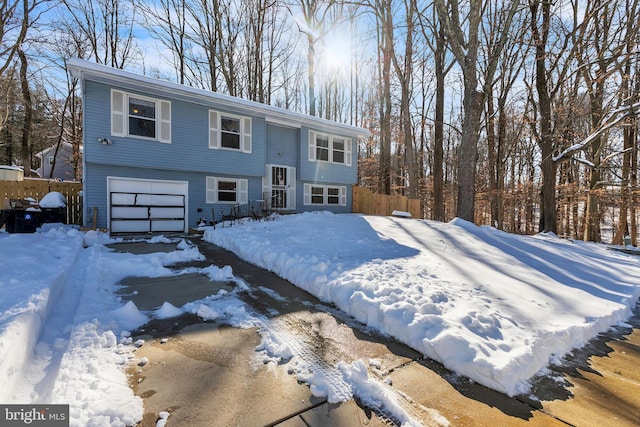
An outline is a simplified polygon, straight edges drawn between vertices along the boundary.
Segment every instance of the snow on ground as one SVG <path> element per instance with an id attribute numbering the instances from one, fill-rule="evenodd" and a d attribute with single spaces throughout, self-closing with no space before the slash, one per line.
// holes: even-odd
<path id="1" fill-rule="evenodd" d="M 230 249 L 245 259 L 273 271 L 353 316 L 360 322 L 395 337 L 451 369 L 507 394 L 526 392 L 529 378 L 553 361 L 613 325 L 624 322 L 640 293 L 639 257 L 608 250 L 607 246 L 562 240 L 551 235 L 517 236 L 455 220 L 446 224 L 412 219 L 330 214 L 325 212 L 276 217 L 272 220 L 205 228 L 205 239 Z M 116 241 L 94 231 L 83 233 L 69 226 L 51 225 L 33 234 L 8 234 L 0 230 L 0 378 L 0 403 L 70 403 L 71 426 L 113 426 L 133 424 L 143 416 L 142 400 L 131 393 L 124 368 L 136 360 L 134 350 L 144 342 L 132 342 L 130 332 L 153 317 L 168 318 L 187 312 L 235 326 L 259 328 L 263 338 L 255 356 L 288 360 L 300 380 L 308 383 L 313 393 L 337 402 L 356 394 L 362 401 L 381 402 L 387 414 L 409 426 L 418 424 L 389 385 L 367 373 L 367 365 L 374 366 L 376 361 L 344 361 L 333 367 L 314 357 L 303 337 L 295 337 L 274 319 L 255 313 L 235 295 L 247 287 L 228 266 L 199 269 L 213 280 L 235 280 L 237 287 L 179 307 L 166 303 L 152 312 L 140 312 L 133 302 L 124 302 L 116 293 L 118 281 L 128 276 L 156 277 L 177 274 L 165 266 L 182 261 L 203 259 L 198 249 L 184 241 L 157 236 L 148 243 L 176 242 L 176 250 L 140 255 L 117 253 L 104 246 Z M 435 423 L 448 424 L 438 413 L 430 414 Z"/>
<path id="2" fill-rule="evenodd" d="M 104 244 L 115 242 L 103 234 L 92 231 L 84 233 L 68 226 L 53 225 L 32 234 L 8 234 L 0 231 L 0 377 L 4 379 L 0 392 L 0 402 L 28 404 L 70 404 L 70 426 L 116 426 L 133 425 L 143 417 L 142 399 L 133 395 L 123 369 L 134 357 L 129 330 L 148 322 L 148 315 L 141 313 L 133 303 L 125 303 L 115 295 L 116 283 L 126 276 L 161 276 L 175 273 L 163 266 L 177 262 L 203 258 L 196 248 L 177 242 L 175 252 L 143 255 L 120 254 L 110 251 Z"/>
<path id="3" fill-rule="evenodd" d="M 270 221 L 237 223 L 226 227 L 206 228 L 204 239 L 231 250 L 244 259 L 272 271 L 327 302 L 331 302 L 357 320 L 383 333 L 394 337 L 456 372 L 509 395 L 527 393 L 533 376 L 551 363 L 613 325 L 623 323 L 631 314 L 631 308 L 640 296 L 640 266 L 638 257 L 609 250 L 605 245 L 565 240 L 546 234 L 531 237 L 511 235 L 489 227 L 479 227 L 459 219 L 445 223 L 398 218 L 355 215 L 337 215 L 321 212 L 278 217 Z"/>

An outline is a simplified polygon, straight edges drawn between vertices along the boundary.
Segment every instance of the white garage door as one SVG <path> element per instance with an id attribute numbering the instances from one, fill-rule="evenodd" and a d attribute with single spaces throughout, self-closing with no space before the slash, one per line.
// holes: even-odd
<path id="1" fill-rule="evenodd" d="M 118 177 L 107 177 L 109 225 L 111 233 L 168 232 L 187 232 L 187 221 L 186 216 L 187 208 L 188 182 L 184 181 L 153 180 Z"/>

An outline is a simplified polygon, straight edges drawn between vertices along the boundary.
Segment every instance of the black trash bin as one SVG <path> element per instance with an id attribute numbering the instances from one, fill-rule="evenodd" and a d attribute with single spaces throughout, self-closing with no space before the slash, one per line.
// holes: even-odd
<path id="1" fill-rule="evenodd" d="M 9 233 L 34 233 L 41 224 L 41 211 L 32 209 L 27 210 L 19 209 L 14 209 L 8 212 L 8 216 L 5 223 L 6 231 Z"/>
<path id="2" fill-rule="evenodd" d="M 61 223 L 66 224 L 66 207 L 49 208 L 45 208 L 41 207 L 42 217 L 42 223 Z"/>

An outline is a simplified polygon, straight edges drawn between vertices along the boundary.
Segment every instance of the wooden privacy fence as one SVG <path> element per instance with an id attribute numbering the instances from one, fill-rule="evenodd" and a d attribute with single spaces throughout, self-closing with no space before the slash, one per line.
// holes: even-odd
<path id="1" fill-rule="evenodd" d="M 54 191 L 61 193 L 67 198 L 67 223 L 81 225 L 82 221 L 82 204 L 80 195 L 82 188 L 82 183 L 78 182 L 61 182 L 51 181 L 44 179 L 26 179 L 22 181 L 0 181 L 0 203 L 4 198 L 13 199 L 22 199 L 31 198 L 39 202 L 47 193 Z"/>
<path id="2" fill-rule="evenodd" d="M 408 197 L 400 195 L 391 195 L 377 194 L 363 187 L 353 186 L 353 191 L 352 212 L 357 213 L 388 216 L 395 210 L 409 212 L 413 218 L 422 218 L 420 210 L 420 199 L 409 199 Z"/>

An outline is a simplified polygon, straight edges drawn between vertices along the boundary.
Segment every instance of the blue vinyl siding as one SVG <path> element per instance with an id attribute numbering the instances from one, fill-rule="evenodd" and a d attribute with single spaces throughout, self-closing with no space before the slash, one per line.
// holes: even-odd
<path id="1" fill-rule="evenodd" d="M 85 87 L 85 155 L 88 162 L 95 163 L 192 171 L 213 172 L 227 174 L 236 173 L 240 165 L 244 176 L 260 176 L 264 175 L 266 124 L 263 118 L 252 117 L 252 153 L 247 153 L 231 150 L 213 150 L 208 148 L 208 111 L 216 107 L 180 101 L 151 93 L 139 94 L 146 96 L 171 101 L 171 120 L 172 136 L 170 145 L 156 141 L 127 137 L 115 137 L 110 135 L 110 86 L 93 82 L 86 82 Z M 110 138 L 112 145 L 102 145 L 97 138 Z M 138 92 L 119 88 L 133 94 Z"/>
<path id="2" fill-rule="evenodd" d="M 299 153 L 300 151 L 298 142 L 300 134 L 300 129 L 285 127 L 271 124 L 267 124 L 267 146 L 266 163 L 285 166 L 298 167 Z"/>
<path id="3" fill-rule="evenodd" d="M 355 138 L 351 138 L 352 142 L 352 161 L 350 166 L 319 161 L 310 162 L 308 159 L 309 149 L 309 129 L 303 127 L 301 131 L 299 179 L 306 182 L 311 182 L 337 184 L 343 185 L 348 184 L 356 184 L 357 180 L 357 142 Z M 338 132 L 335 135 L 341 136 Z"/>
<path id="4" fill-rule="evenodd" d="M 98 207 L 97 226 L 101 228 L 107 228 L 107 209 L 108 205 L 107 182 L 107 176 L 146 179 L 187 181 L 189 187 L 187 216 L 188 216 L 188 227 L 195 227 L 198 219 L 203 218 L 209 221 L 220 219 L 222 215 L 228 213 L 230 205 L 215 205 L 206 203 L 206 177 L 212 175 L 195 172 L 189 172 L 158 169 L 134 168 L 119 166 L 92 164 L 87 164 L 90 174 L 86 175 L 85 188 L 85 198 L 84 198 L 86 225 L 91 225 L 93 207 Z M 261 177 L 248 177 L 248 195 L 250 203 L 262 199 L 262 184 Z M 246 178 L 241 175 L 233 175 L 225 177 L 233 178 Z M 226 175 L 217 174 L 216 176 L 224 177 Z"/>

